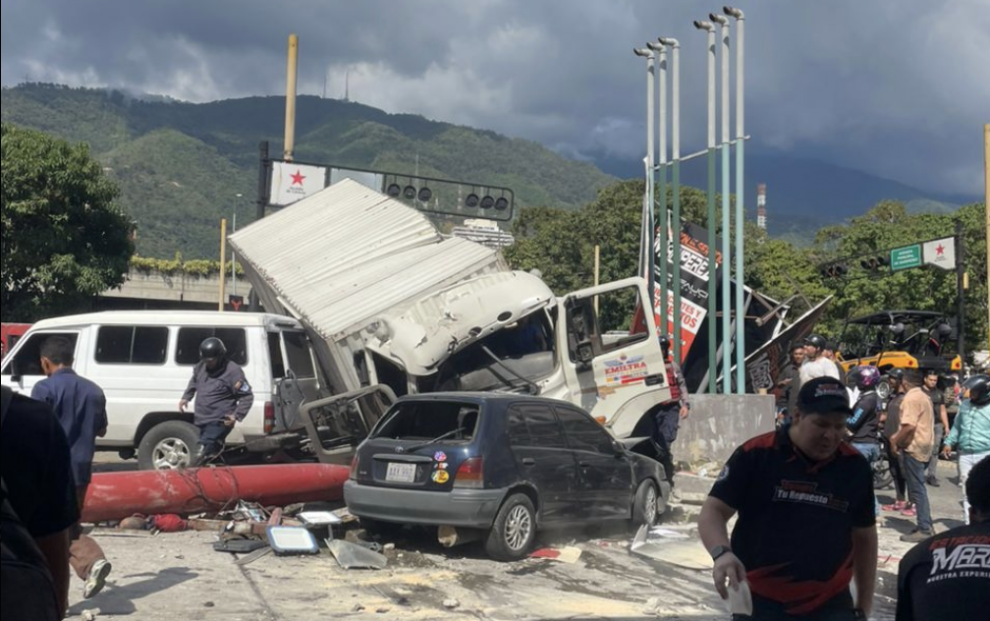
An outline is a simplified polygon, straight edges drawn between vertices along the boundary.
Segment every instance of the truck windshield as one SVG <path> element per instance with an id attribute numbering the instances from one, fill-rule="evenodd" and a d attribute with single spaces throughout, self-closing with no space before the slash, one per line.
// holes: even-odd
<path id="1" fill-rule="evenodd" d="M 475 437 L 480 417 L 480 406 L 473 404 L 437 401 L 439 402 L 410 402 L 397 404 L 388 415 L 373 437 L 380 439 L 426 442 L 443 437 L 445 443 L 468 443 Z"/>

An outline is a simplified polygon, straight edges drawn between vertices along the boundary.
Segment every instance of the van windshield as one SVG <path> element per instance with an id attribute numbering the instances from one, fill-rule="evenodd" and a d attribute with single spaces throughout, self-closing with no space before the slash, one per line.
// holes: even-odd
<path id="1" fill-rule="evenodd" d="M 480 407 L 475 404 L 455 402 L 409 402 L 397 404 L 389 413 L 373 437 L 379 439 L 384 439 L 426 442 L 443 437 L 445 443 L 468 443 L 475 437 L 480 417 Z"/>

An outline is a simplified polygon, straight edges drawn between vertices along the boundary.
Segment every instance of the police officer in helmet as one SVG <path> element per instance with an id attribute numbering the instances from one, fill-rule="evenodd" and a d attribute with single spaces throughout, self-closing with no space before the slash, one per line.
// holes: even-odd
<path id="1" fill-rule="evenodd" d="M 225 344 L 219 339 L 211 336 L 200 344 L 200 362 L 194 367 L 192 376 L 178 407 L 183 413 L 194 398 L 194 423 L 200 431 L 199 449 L 192 465 L 197 467 L 205 465 L 220 455 L 226 439 L 236 424 L 244 420 L 251 408 L 255 397 L 240 366 L 228 358 Z"/>

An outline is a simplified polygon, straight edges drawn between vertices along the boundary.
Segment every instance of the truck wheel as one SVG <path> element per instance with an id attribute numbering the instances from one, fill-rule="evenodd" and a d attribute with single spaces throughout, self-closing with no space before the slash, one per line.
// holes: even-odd
<path id="1" fill-rule="evenodd" d="M 186 468 L 191 465 L 198 446 L 199 430 L 194 425 L 181 421 L 169 421 L 160 424 L 149 430 L 140 443 L 138 453 L 139 469 L 144 470 L 174 470 Z"/>
<path id="2" fill-rule="evenodd" d="M 660 505 L 662 501 L 659 491 L 655 483 L 651 480 L 646 480 L 641 483 L 637 491 L 634 503 L 632 526 L 638 528 L 644 525 L 653 526 L 657 521 L 661 512 Z"/>
<path id="3" fill-rule="evenodd" d="M 523 494 L 514 494 L 506 500 L 499 512 L 489 533 L 486 543 L 486 550 L 490 557 L 499 561 L 508 562 L 520 560 L 527 555 L 535 540 L 537 527 L 535 507 L 529 497 Z"/>

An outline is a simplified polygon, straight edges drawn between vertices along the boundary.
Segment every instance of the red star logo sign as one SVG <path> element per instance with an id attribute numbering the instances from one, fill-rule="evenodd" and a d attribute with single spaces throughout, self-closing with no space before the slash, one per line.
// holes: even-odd
<path id="1" fill-rule="evenodd" d="M 293 186 L 297 185 L 302 186 L 304 181 L 306 177 L 301 174 L 301 171 L 297 171 L 294 175 L 291 175 L 292 183 Z"/>
<path id="2" fill-rule="evenodd" d="M 936 249 L 937 255 L 939 256 L 943 256 L 945 252 L 945 248 L 944 246 L 940 244 Z"/>

